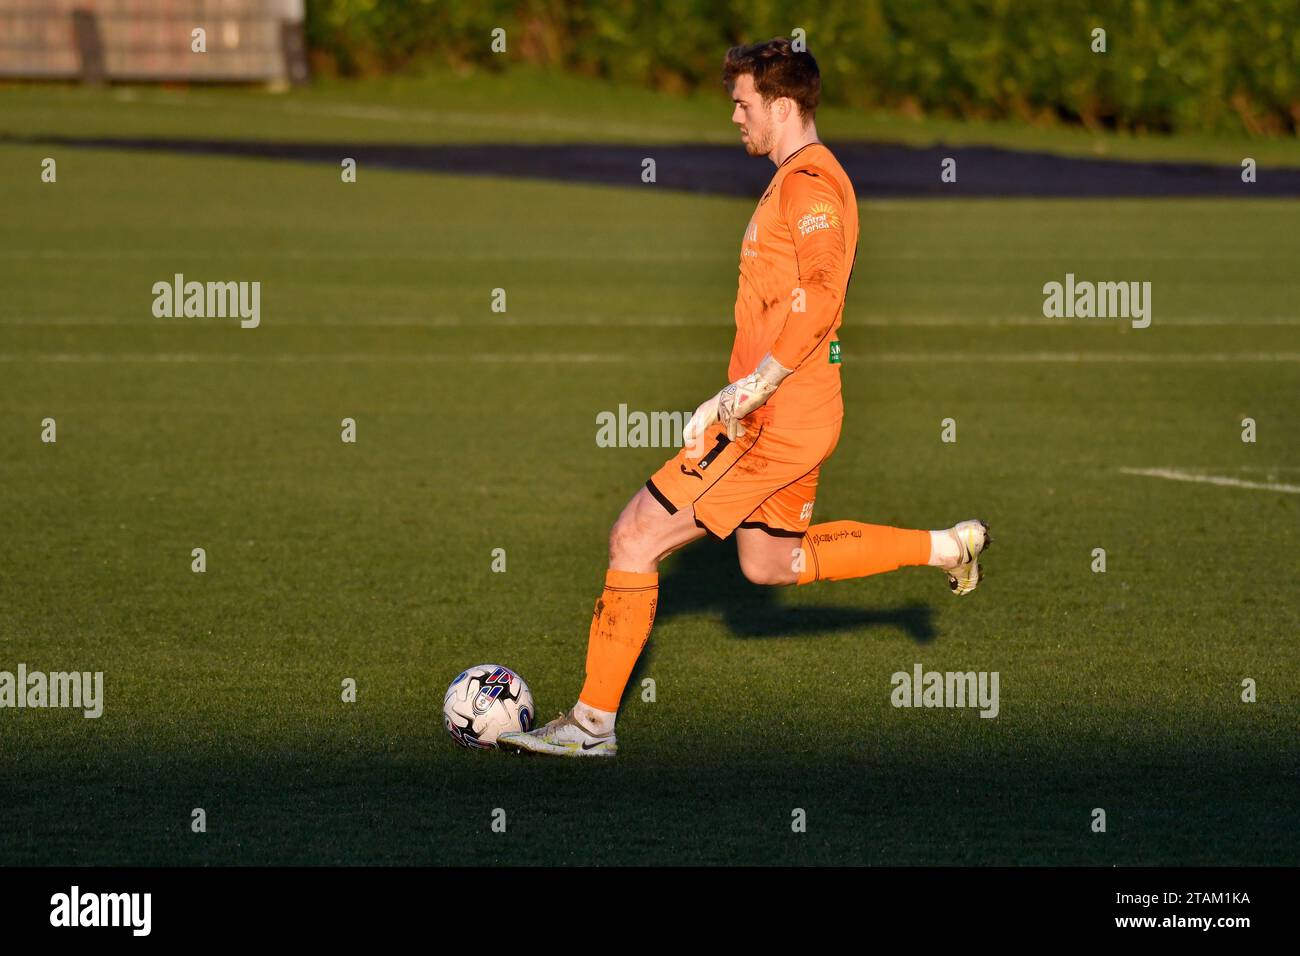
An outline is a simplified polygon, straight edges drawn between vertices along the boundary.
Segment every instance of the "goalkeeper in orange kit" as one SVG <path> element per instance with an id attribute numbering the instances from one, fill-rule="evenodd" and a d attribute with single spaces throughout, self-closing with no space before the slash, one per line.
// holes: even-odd
<path id="1" fill-rule="evenodd" d="M 940 531 L 902 529 L 844 520 L 810 525 L 820 467 L 837 446 L 842 420 L 838 331 L 858 241 L 858 212 L 852 184 L 828 148 L 818 140 L 814 117 L 820 96 L 820 74 L 811 53 L 796 51 L 786 38 L 729 50 L 722 73 L 735 105 L 733 117 L 749 155 L 769 157 L 777 168 L 744 233 L 735 314 L 737 330 L 728 373 L 731 383 L 699 407 L 685 428 L 685 447 L 653 475 L 626 506 L 611 530 L 609 571 L 590 628 L 585 682 L 576 705 L 566 714 L 533 731 L 501 734 L 500 748 L 565 756 L 613 757 L 617 752 L 614 720 L 624 689 L 652 627 L 658 596 L 658 564 L 666 555 L 708 534 L 723 538 L 735 532 L 742 571 L 754 584 L 783 585 L 855 578 L 917 565 L 943 567 L 955 595 L 971 593 L 980 582 L 979 556 L 989 543 L 987 525 L 974 519 Z"/>

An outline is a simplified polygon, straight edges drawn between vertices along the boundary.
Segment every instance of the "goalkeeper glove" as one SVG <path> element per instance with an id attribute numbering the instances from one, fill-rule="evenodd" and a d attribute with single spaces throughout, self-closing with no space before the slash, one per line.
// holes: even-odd
<path id="1" fill-rule="evenodd" d="M 728 438 L 732 440 L 747 433 L 741 421 L 767 402 L 780 384 L 793 371 L 781 365 L 769 353 L 753 373 L 729 385 L 698 408 L 684 430 L 683 436 L 687 443 L 697 440 L 709 426 L 718 421 L 726 425 Z"/>

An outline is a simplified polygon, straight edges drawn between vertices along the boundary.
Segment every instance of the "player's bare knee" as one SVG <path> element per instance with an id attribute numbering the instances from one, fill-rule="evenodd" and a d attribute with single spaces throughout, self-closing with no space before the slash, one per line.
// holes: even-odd
<path id="1" fill-rule="evenodd" d="M 781 586 L 793 584 L 797 581 L 798 575 L 790 568 L 762 559 L 746 559 L 742 557 L 740 562 L 742 573 L 749 582 L 757 585 L 772 586 Z"/>
<path id="2" fill-rule="evenodd" d="M 655 556 L 649 531 L 642 522 L 637 520 L 636 512 L 624 512 L 611 528 L 609 540 L 609 555 L 611 567 L 631 569 L 654 563 Z"/>
<path id="3" fill-rule="evenodd" d="M 635 536 L 621 517 L 612 527 L 609 535 L 608 550 L 611 567 L 616 566 L 623 558 L 627 557 L 635 543 Z"/>

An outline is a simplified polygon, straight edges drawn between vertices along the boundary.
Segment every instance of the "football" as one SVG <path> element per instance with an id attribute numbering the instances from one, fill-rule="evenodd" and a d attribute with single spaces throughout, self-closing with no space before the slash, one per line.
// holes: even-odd
<path id="1" fill-rule="evenodd" d="M 444 725 L 455 744 L 474 749 L 494 749 L 498 735 L 506 732 L 532 729 L 535 710 L 532 694 L 523 678 L 508 668 L 493 663 L 472 666 L 459 674 L 447 688 L 443 706 Z"/>

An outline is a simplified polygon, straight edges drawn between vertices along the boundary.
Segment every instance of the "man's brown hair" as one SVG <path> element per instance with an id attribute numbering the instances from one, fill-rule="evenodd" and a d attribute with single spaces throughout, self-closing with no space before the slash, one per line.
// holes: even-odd
<path id="1" fill-rule="evenodd" d="M 755 88 L 766 104 L 779 97 L 788 97 L 796 102 L 805 121 L 813 119 L 820 100 L 821 84 L 819 69 L 811 53 L 795 51 L 788 38 L 776 38 L 771 40 L 746 46 L 732 47 L 725 56 L 722 76 L 724 84 L 731 89 L 739 75 L 752 74 Z"/>

